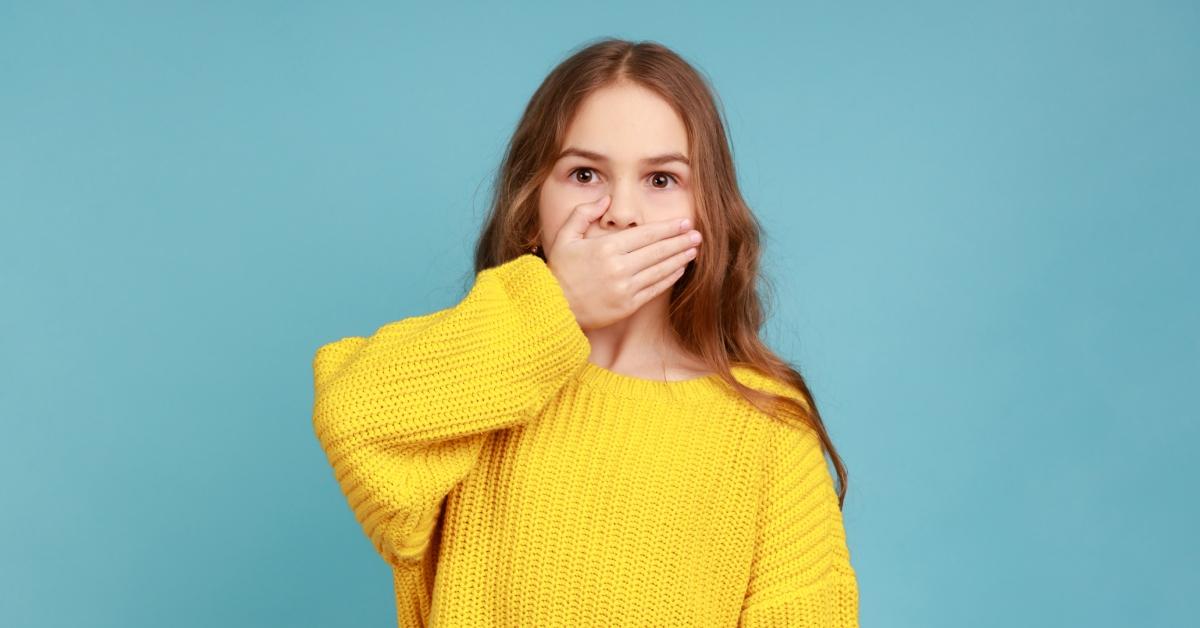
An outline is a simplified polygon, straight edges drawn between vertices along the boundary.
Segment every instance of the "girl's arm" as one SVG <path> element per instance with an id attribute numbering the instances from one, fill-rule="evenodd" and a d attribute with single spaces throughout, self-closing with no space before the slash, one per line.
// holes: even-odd
<path id="1" fill-rule="evenodd" d="M 522 423 L 537 414 L 563 384 L 586 363 L 591 348 L 568 305 L 560 285 L 541 259 L 528 253 L 499 266 L 480 271 L 470 292 L 454 307 L 385 324 L 368 337 L 346 337 L 319 347 L 313 360 L 314 384 L 313 427 L 337 480 L 357 520 L 379 554 L 394 567 L 419 567 L 439 518 L 443 498 L 470 472 L 491 432 Z"/>
<path id="2" fill-rule="evenodd" d="M 858 592 L 856 575 L 851 563 L 841 511 L 819 438 L 811 428 L 773 420 L 756 548 L 749 585 L 739 623 L 739 628 L 858 628 Z"/>

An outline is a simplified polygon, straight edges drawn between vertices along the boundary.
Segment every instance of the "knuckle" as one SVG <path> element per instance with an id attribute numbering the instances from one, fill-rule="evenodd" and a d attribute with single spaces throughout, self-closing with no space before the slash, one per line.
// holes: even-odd
<path id="1" fill-rule="evenodd" d="M 630 279 L 622 277 L 616 281 L 615 286 L 617 293 L 622 296 L 622 300 L 628 300 L 632 295 L 632 282 Z"/>

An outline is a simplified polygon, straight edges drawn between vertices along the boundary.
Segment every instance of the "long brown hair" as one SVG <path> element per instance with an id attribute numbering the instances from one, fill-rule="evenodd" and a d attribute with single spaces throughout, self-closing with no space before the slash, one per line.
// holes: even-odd
<path id="1" fill-rule="evenodd" d="M 669 322 L 680 348 L 693 354 L 758 409 L 769 407 L 808 424 L 817 432 L 837 471 L 839 509 L 844 502 L 847 486 L 846 468 L 831 441 L 811 393 L 799 371 L 768 348 L 758 336 L 765 319 L 759 287 L 760 225 L 741 195 L 726 134 L 724 116 L 705 77 L 676 53 L 654 41 L 632 42 L 610 37 L 580 47 L 552 70 L 532 96 L 510 140 L 495 181 L 490 211 L 475 249 L 475 273 L 525 255 L 538 240 L 538 196 L 576 109 L 592 91 L 626 80 L 654 91 L 676 109 L 687 130 L 694 181 L 695 228 L 703 234 L 704 249 L 671 288 Z M 765 391 L 744 385 L 730 372 L 733 364 L 755 368 L 765 379 Z"/>

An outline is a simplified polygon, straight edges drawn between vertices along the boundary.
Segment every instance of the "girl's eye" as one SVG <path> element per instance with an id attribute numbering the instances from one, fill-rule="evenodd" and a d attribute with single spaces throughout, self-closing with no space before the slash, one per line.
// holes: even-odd
<path id="1" fill-rule="evenodd" d="M 582 168 L 577 168 L 571 171 L 570 175 L 574 181 L 585 183 L 590 183 L 593 176 L 591 168 L 581 167 Z M 577 174 L 585 171 L 589 173 L 589 174 L 585 180 L 580 180 L 577 175 Z"/>
<path id="2" fill-rule="evenodd" d="M 655 178 L 651 179 L 656 182 L 666 179 L 670 182 L 674 182 L 677 186 L 679 182 L 678 179 L 674 174 L 663 172 L 656 172 L 651 176 Z M 665 189 L 659 187 L 656 185 L 654 186 L 659 189 Z M 659 178 L 659 175 L 662 175 L 662 178 Z"/>
<path id="3" fill-rule="evenodd" d="M 657 189 L 668 189 L 664 186 L 672 182 L 678 185 L 680 180 L 674 175 L 666 172 L 656 172 L 651 174 L 652 180 L 652 185 Z M 573 181 L 581 183 L 590 183 L 594 177 L 594 170 L 589 167 L 581 167 L 572 170 L 569 174 Z M 587 172 L 587 177 L 581 179 L 579 175 Z M 657 185 L 661 183 L 664 185 Z"/>

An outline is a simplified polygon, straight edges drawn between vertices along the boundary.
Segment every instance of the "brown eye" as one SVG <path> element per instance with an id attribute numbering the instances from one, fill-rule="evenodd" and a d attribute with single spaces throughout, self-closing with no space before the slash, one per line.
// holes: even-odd
<path id="1" fill-rule="evenodd" d="M 571 176 L 578 182 L 583 183 L 590 183 L 593 176 L 591 172 L 593 170 L 586 167 L 582 167 L 576 169 L 571 172 Z M 580 179 L 578 175 L 584 172 L 588 172 L 586 179 Z"/>
<path id="2" fill-rule="evenodd" d="M 669 173 L 659 172 L 652 175 L 653 176 L 652 185 L 659 189 L 665 189 L 665 186 L 661 187 L 653 184 L 660 182 L 663 182 L 664 184 L 672 182 L 678 184 L 678 179 Z"/>

